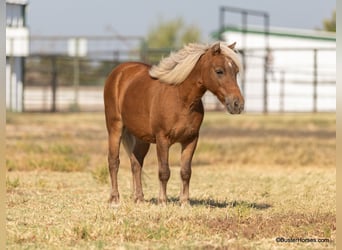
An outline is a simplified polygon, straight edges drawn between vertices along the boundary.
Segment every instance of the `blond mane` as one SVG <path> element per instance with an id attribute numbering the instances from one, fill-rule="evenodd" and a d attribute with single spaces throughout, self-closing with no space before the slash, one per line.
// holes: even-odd
<path id="1" fill-rule="evenodd" d="M 190 73 L 195 66 L 200 57 L 209 49 L 213 47 L 216 43 L 210 45 L 196 44 L 191 43 L 185 46 L 177 52 L 173 52 L 167 57 L 161 60 L 158 65 L 153 65 L 149 72 L 150 76 L 159 80 L 164 83 L 170 84 L 177 85 L 183 82 Z M 237 54 L 233 50 L 229 48 L 227 43 L 220 42 L 221 53 L 230 58 L 236 64 L 240 72 L 242 68 L 239 58 Z"/>

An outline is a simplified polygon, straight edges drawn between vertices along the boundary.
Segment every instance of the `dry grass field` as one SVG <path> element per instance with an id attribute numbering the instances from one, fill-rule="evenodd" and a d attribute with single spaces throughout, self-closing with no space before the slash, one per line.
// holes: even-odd
<path id="1" fill-rule="evenodd" d="M 271 114 L 266 116 L 247 114 L 232 116 L 222 113 L 206 113 L 197 150 L 193 162 L 193 174 L 190 186 L 191 206 L 181 207 L 178 202 L 180 186 L 179 169 L 180 147 L 175 144 L 170 153 L 171 177 L 168 187 L 169 202 L 166 207 L 157 205 L 158 187 L 156 149 L 152 146 L 145 162 L 143 184 L 146 203 L 137 205 L 131 201 L 131 177 L 128 159 L 123 150 L 121 156 L 121 166 L 119 174 L 119 187 L 122 199 L 121 206 L 117 209 L 108 208 L 106 201 L 109 197 L 109 180 L 106 161 L 107 144 L 103 113 L 41 114 L 11 114 L 7 115 L 6 161 L 7 165 L 7 249 L 233 249 L 336 249 L 336 229 L 336 118 L 335 114 L 289 114 L 279 115 Z"/>

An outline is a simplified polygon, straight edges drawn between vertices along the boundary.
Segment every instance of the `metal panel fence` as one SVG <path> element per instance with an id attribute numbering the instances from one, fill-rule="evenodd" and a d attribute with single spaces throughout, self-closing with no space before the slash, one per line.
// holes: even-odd
<path id="1" fill-rule="evenodd" d="M 245 67 L 242 77 L 241 85 L 246 99 L 246 109 L 250 111 L 262 112 L 334 112 L 336 109 L 336 50 L 325 48 L 278 48 L 269 50 L 267 56 L 264 49 L 251 49 L 243 51 L 242 55 Z"/>
<path id="2" fill-rule="evenodd" d="M 162 56 L 167 56 L 172 49 L 159 49 L 147 48 L 143 40 L 139 37 L 96 37 L 76 38 L 80 41 L 86 41 L 85 45 L 79 42 L 80 49 L 70 37 L 32 37 L 30 44 L 31 55 L 26 58 L 23 105 L 24 111 L 44 111 L 48 112 L 65 111 L 103 111 L 103 105 L 102 91 L 106 77 L 115 66 L 124 61 L 140 61 L 148 63 L 157 63 Z M 336 61 L 331 59 L 336 57 L 336 50 L 314 48 L 300 49 L 283 49 L 271 50 L 275 62 L 265 64 L 265 58 L 261 50 L 240 51 L 241 58 L 245 65 L 245 70 L 240 76 L 239 81 L 245 96 L 247 112 L 317 112 L 336 112 Z M 209 91 L 203 98 L 206 110 L 222 109 L 223 107 Z M 265 73 L 267 78 L 266 94 L 265 95 L 264 77 Z M 75 46 L 73 52 L 70 46 Z"/>

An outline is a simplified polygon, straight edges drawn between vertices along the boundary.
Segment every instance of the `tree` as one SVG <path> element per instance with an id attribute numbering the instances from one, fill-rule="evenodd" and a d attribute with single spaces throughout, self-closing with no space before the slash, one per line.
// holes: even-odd
<path id="1" fill-rule="evenodd" d="M 336 10 L 334 10 L 330 19 L 327 19 L 323 20 L 323 24 L 324 30 L 332 32 L 336 32 Z"/>
<path id="2" fill-rule="evenodd" d="M 166 21 L 160 20 L 157 25 L 152 28 L 147 35 L 147 46 L 150 48 L 177 48 L 181 47 L 185 44 L 193 42 L 199 42 L 201 38 L 201 34 L 200 30 L 197 26 L 193 25 L 186 25 L 182 18 L 178 18 L 174 20 Z"/>

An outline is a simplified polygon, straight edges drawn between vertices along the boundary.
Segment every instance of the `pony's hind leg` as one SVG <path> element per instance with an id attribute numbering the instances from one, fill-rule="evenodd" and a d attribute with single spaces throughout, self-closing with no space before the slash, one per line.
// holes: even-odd
<path id="1" fill-rule="evenodd" d="M 144 197 L 141 180 L 142 170 L 144 159 L 149 149 L 150 145 L 151 144 L 143 142 L 136 138 L 126 130 L 124 130 L 123 137 L 123 144 L 129 157 L 130 157 L 133 181 L 133 198 L 135 202 L 144 202 Z"/>
<path id="2" fill-rule="evenodd" d="M 131 157 L 131 163 L 133 179 L 134 195 L 134 201 L 137 202 L 143 202 L 144 200 L 144 196 L 142 187 L 142 183 L 141 179 L 142 175 L 142 170 L 144 159 L 149 149 L 150 145 L 149 143 L 140 143 L 138 142 L 135 147 L 133 153 Z"/>
<path id="3" fill-rule="evenodd" d="M 116 123 L 118 124 L 113 124 L 110 130 L 109 129 L 108 140 L 109 149 L 108 156 L 108 164 L 111 181 L 111 192 L 110 196 L 109 201 L 110 204 L 115 206 L 119 204 L 120 194 L 119 196 L 118 185 L 117 176 L 119 168 L 120 161 L 119 156 L 121 137 L 122 132 L 122 128 L 121 124 Z"/>

